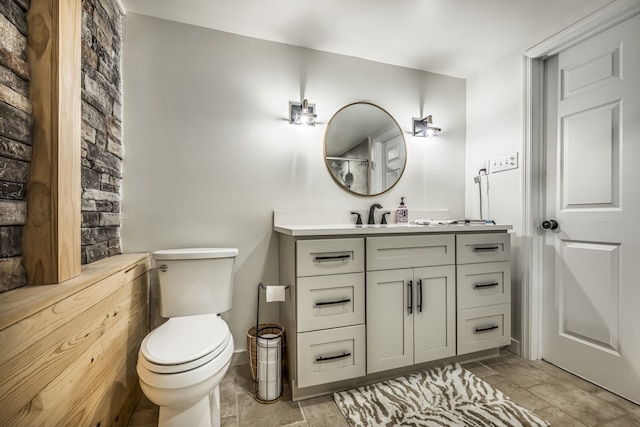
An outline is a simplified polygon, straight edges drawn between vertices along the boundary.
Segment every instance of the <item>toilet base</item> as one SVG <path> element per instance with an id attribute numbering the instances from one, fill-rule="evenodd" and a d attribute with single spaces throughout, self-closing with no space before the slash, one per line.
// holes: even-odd
<path id="1" fill-rule="evenodd" d="M 193 427 L 220 427 L 221 420 L 220 399 L 220 391 L 219 386 L 216 386 L 213 391 L 194 404 L 189 406 L 177 407 L 159 407 L 158 427 L 182 427 L 186 426 Z"/>

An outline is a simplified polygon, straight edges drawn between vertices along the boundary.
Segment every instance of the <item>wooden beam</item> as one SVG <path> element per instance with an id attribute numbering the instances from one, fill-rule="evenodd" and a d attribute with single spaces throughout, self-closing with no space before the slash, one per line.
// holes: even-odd
<path id="1" fill-rule="evenodd" d="M 81 2 L 77 0 L 32 0 L 27 16 L 28 28 L 28 60 L 31 72 L 30 93 L 33 109 L 34 124 L 33 135 L 33 152 L 27 189 L 28 217 L 23 233 L 24 261 L 29 284 L 46 284 L 59 283 L 80 274 L 81 182 L 80 174 L 81 88 Z"/>

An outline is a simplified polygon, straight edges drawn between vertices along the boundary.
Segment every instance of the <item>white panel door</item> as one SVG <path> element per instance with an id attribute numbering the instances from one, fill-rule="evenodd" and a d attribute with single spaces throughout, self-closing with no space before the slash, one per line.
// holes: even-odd
<path id="1" fill-rule="evenodd" d="M 560 227 L 545 230 L 543 301 L 543 334 L 542 353 L 544 359 L 636 402 L 640 399 L 640 14 L 565 51 L 547 61 L 545 70 L 546 92 L 546 212 L 548 220 L 556 220 Z"/>
<path id="2" fill-rule="evenodd" d="M 402 135 L 395 135 L 395 129 L 393 129 L 373 138 L 373 153 L 372 158 L 376 160 L 372 173 L 372 182 L 369 194 L 378 194 L 393 185 L 399 178 L 405 166 L 405 142 Z"/>
<path id="3" fill-rule="evenodd" d="M 382 175 L 383 185 L 382 189 L 388 188 L 398 180 L 404 166 L 404 141 L 401 135 L 399 135 L 394 138 L 387 141 L 383 146 L 384 165 Z"/>

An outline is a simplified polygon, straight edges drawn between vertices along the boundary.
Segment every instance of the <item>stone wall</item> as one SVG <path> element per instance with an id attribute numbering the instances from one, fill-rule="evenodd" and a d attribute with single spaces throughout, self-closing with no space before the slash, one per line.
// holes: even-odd
<path id="1" fill-rule="evenodd" d="M 121 253 L 119 233 L 120 219 L 120 196 L 123 149 L 122 144 L 121 65 L 122 35 L 122 13 L 116 0 L 83 0 L 82 27 L 82 187 L 81 263 L 86 264 L 108 256 Z M 27 221 L 26 190 L 29 173 L 33 122 L 29 97 L 29 67 L 27 61 L 27 13 L 31 0 L 0 0 L 0 292 L 26 285 L 26 276 L 22 263 L 22 227 Z"/>
<path id="2" fill-rule="evenodd" d="M 90 263 L 105 257 L 121 253 L 119 233 L 120 219 L 120 191 L 122 180 L 122 164 L 123 152 L 122 139 L 121 70 L 122 32 L 122 15 L 116 0 L 83 0 L 82 27 L 82 207 L 82 264 Z"/>
<path id="3" fill-rule="evenodd" d="M 32 126 L 32 107 L 29 98 L 29 68 L 27 62 L 27 27 L 26 12 L 29 7 L 29 0 L 0 0 L 0 292 L 21 286 L 26 283 L 26 274 L 22 264 L 22 226 L 27 222 L 26 188 L 29 172 L 29 162 L 31 158 Z"/>

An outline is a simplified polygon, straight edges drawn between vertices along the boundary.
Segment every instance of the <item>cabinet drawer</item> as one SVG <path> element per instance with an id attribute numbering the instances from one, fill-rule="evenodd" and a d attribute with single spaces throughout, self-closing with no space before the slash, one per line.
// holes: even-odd
<path id="1" fill-rule="evenodd" d="M 511 282 L 510 261 L 499 262 L 461 265 L 457 266 L 457 309 L 463 309 L 491 305 L 507 303 L 511 303 Z"/>
<path id="2" fill-rule="evenodd" d="M 297 242 L 296 254 L 297 258 L 297 277 L 360 272 L 364 271 L 364 239 L 360 238 L 352 239 L 303 240 Z"/>
<path id="3" fill-rule="evenodd" d="M 457 235 L 457 263 L 460 264 L 506 261 L 510 261 L 510 235 L 507 233 L 493 233 L 489 234 L 483 234 L 461 235 Z"/>
<path id="4" fill-rule="evenodd" d="M 367 256 L 367 270 L 379 270 L 420 267 L 455 264 L 455 235 L 420 235 L 418 236 L 374 237 L 366 239 Z"/>
<path id="5" fill-rule="evenodd" d="M 457 327 L 457 351 L 458 355 L 509 345 L 511 336 L 511 324 L 510 318 L 511 304 L 500 304 L 496 305 L 462 310 L 458 310 L 457 318 L 458 322 Z"/>
<path id="6" fill-rule="evenodd" d="M 297 301 L 297 323 L 299 332 L 306 332 L 316 330 L 361 324 L 365 323 L 365 294 L 364 273 L 354 273 L 336 275 L 305 277 L 298 279 Z"/>
<path id="7" fill-rule="evenodd" d="M 301 388 L 359 377 L 365 375 L 365 325 L 353 326 L 298 334 L 297 375 L 298 387 Z"/>

